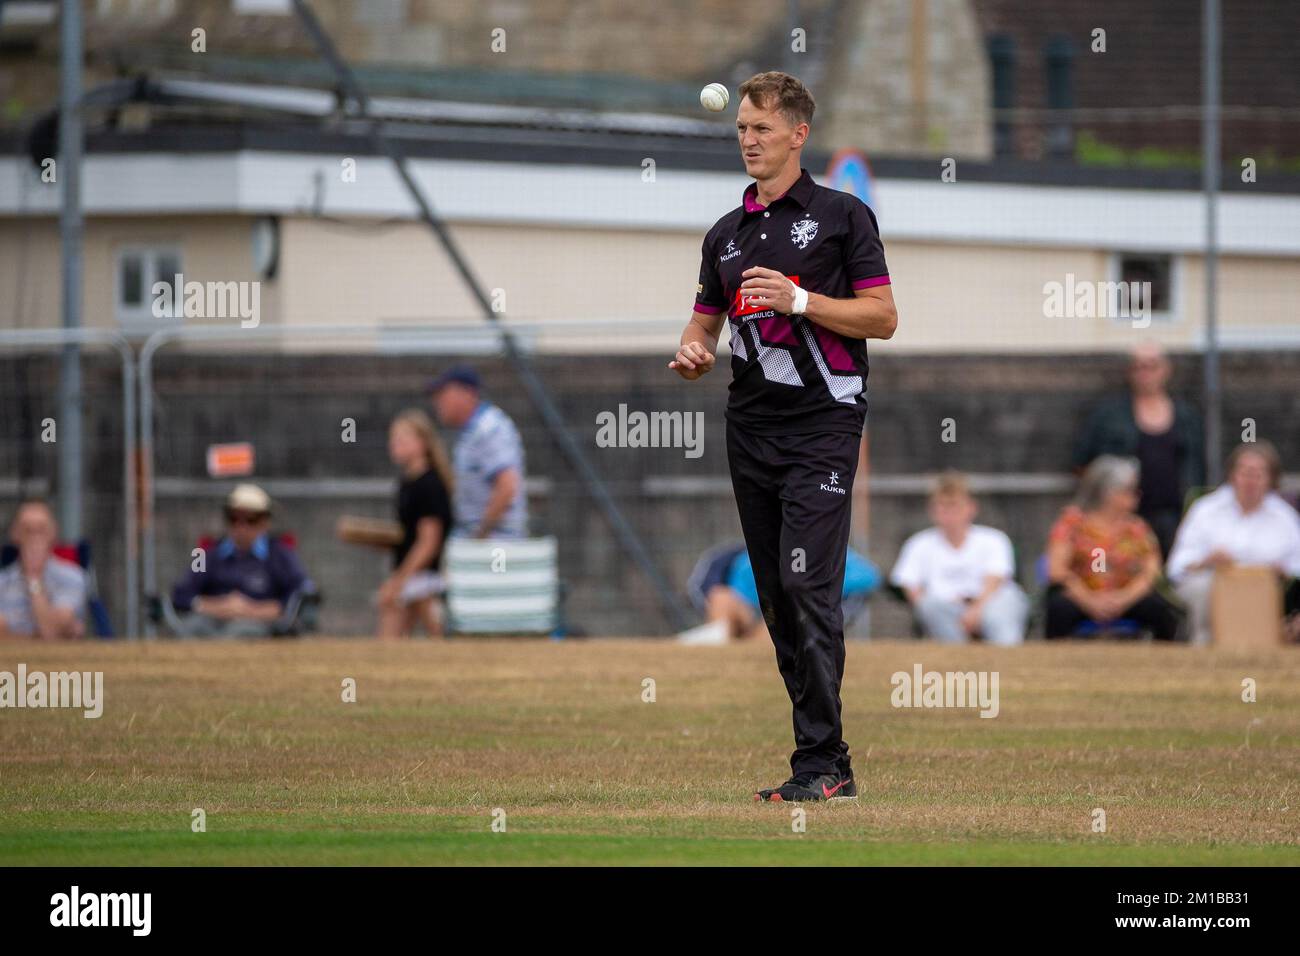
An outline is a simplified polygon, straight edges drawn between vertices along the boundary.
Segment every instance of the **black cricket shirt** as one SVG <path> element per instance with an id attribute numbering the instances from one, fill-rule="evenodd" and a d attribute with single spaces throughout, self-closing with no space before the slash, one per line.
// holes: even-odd
<path id="1" fill-rule="evenodd" d="M 748 185 L 741 205 L 718 220 L 704 237 L 695 311 L 710 315 L 728 312 L 733 375 L 726 414 L 729 421 L 751 433 L 777 435 L 834 432 L 860 433 L 865 419 L 868 364 L 865 341 L 841 335 L 802 317 L 754 305 L 739 294 L 744 271 L 755 266 L 777 270 L 805 289 L 833 298 L 853 298 L 856 290 L 890 283 L 875 216 L 868 206 L 853 195 L 817 185 L 805 169 L 789 191 L 765 207 L 757 202 L 757 183 Z"/>

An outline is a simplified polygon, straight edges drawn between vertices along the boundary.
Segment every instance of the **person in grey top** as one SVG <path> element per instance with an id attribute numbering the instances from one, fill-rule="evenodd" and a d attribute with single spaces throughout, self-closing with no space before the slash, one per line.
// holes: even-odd
<path id="1" fill-rule="evenodd" d="M 469 366 L 455 366 L 431 382 L 427 390 L 440 424 L 459 432 L 452 455 L 454 476 L 452 536 L 484 538 L 524 538 L 528 531 L 527 505 L 524 487 L 524 452 L 519 433 L 511 419 L 499 408 L 481 399 L 479 374 Z"/>
<path id="2" fill-rule="evenodd" d="M 51 508 L 44 500 L 30 498 L 19 505 L 9 529 L 10 538 L 18 553 L 17 558 L 0 572 L 0 637 L 34 637 L 47 640 L 73 639 L 83 636 L 87 589 L 85 572 L 76 564 L 52 553 L 57 537 L 57 527 Z"/>

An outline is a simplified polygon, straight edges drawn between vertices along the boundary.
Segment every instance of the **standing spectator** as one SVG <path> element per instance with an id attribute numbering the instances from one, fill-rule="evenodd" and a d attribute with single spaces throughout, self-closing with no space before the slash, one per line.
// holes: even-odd
<path id="1" fill-rule="evenodd" d="M 85 573 L 80 567 L 52 553 L 57 537 L 57 525 L 51 508 L 44 500 L 32 498 L 19 504 L 9 528 L 9 538 L 18 551 L 18 558 L 0 572 L 0 637 L 34 637 L 46 640 L 74 639 L 83 636 L 87 589 Z"/>
<path id="2" fill-rule="evenodd" d="M 456 366 L 445 372 L 431 383 L 428 390 L 438 419 L 445 427 L 460 430 L 453 452 L 453 472 L 455 481 L 453 535 L 480 538 L 521 538 L 527 535 L 527 507 L 524 486 L 524 453 L 519 434 L 514 424 L 502 410 L 480 398 L 480 378 L 475 370 L 466 366 Z"/>
<path id="3" fill-rule="evenodd" d="M 1210 643 L 1210 597 L 1215 569 L 1231 565 L 1272 566 L 1281 577 L 1300 577 L 1300 514 L 1276 493 L 1281 473 L 1281 459 L 1271 442 L 1260 441 L 1239 445 L 1226 460 L 1227 481 L 1215 491 L 1194 502 L 1178 531 L 1167 572 L 1190 611 L 1194 644 Z M 1294 605 L 1296 589 L 1293 584 L 1287 600 Z"/>
<path id="4" fill-rule="evenodd" d="M 1089 622 L 1103 629 L 1117 620 L 1127 619 L 1149 627 L 1157 639 L 1173 640 L 1179 623 L 1175 608 L 1154 588 L 1161 569 L 1159 549 L 1153 530 L 1135 512 L 1139 491 L 1139 466 L 1134 459 L 1103 455 L 1089 465 L 1081 480 L 1075 504 L 1067 507 L 1050 532 L 1048 551 L 1047 638 L 1069 637 Z"/>
<path id="5" fill-rule="evenodd" d="M 990 644 L 1015 645 L 1023 642 L 1028 614 L 1028 599 L 1014 580 L 1014 553 L 1009 537 L 1000 530 L 973 523 L 978 509 L 963 474 L 948 472 L 940 476 L 930 496 L 929 511 L 934 527 L 913 534 L 904 544 L 891 575 L 892 583 L 903 589 L 925 634 L 945 643 L 965 642 L 978 633 Z"/>
<path id="6" fill-rule="evenodd" d="M 394 570 L 378 591 L 380 613 L 379 632 L 382 639 L 409 635 L 420 622 L 431 636 L 440 636 L 443 630 L 436 602 L 444 587 L 439 571 L 445 541 L 452 522 L 451 490 L 452 477 L 446 451 L 428 415 L 417 408 L 400 413 L 392 422 L 389 433 L 389 454 L 402 473 L 397 496 L 397 514 L 404 538 L 393 550 Z"/>
<path id="7" fill-rule="evenodd" d="M 1106 401 L 1094 410 L 1076 444 L 1073 464 L 1080 471 L 1098 456 L 1105 454 L 1137 458 L 1141 470 L 1137 513 L 1154 529 L 1162 555 L 1168 555 L 1182 513 L 1186 492 L 1203 484 L 1205 480 L 1200 416 L 1190 404 L 1172 398 L 1166 389 L 1172 367 L 1166 353 L 1155 343 L 1143 343 L 1132 352 L 1128 373 L 1129 392 Z"/>
<path id="8" fill-rule="evenodd" d="M 240 484 L 227 497 L 224 509 L 227 532 L 216 544 L 207 549 L 200 571 L 192 567 L 173 589 L 172 604 L 180 616 L 179 637 L 270 637 L 291 595 L 309 582 L 295 551 L 270 532 L 271 499 L 258 485 Z"/>

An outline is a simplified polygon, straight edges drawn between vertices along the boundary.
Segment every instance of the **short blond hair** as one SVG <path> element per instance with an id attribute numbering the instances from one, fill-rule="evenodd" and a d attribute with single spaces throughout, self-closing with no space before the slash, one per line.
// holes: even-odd
<path id="1" fill-rule="evenodd" d="M 965 474 L 954 470 L 946 470 L 936 477 L 931 490 L 931 500 L 946 497 L 970 497 L 969 482 Z"/>
<path id="2" fill-rule="evenodd" d="M 748 96 L 753 104 L 762 109 L 779 111 L 792 126 L 797 126 L 801 123 L 811 123 L 815 110 L 815 102 L 810 92 L 799 79 L 789 74 L 778 71 L 770 71 L 754 75 L 740 86 L 738 92 L 741 98 Z"/>

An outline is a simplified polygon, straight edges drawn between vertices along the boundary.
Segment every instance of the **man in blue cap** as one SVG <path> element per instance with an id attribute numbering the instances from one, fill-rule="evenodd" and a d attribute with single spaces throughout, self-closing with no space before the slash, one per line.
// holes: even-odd
<path id="1" fill-rule="evenodd" d="M 503 410 L 481 399 L 479 374 L 471 367 L 460 365 L 448 369 L 431 382 L 428 389 L 436 416 L 443 427 L 459 431 L 452 456 L 455 485 L 453 492 L 454 521 L 452 534 L 480 538 L 522 538 L 527 536 L 527 506 L 524 488 L 524 451 L 517 428 Z"/>

